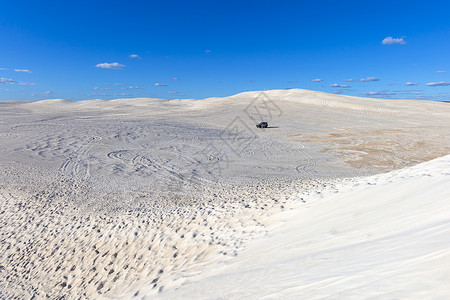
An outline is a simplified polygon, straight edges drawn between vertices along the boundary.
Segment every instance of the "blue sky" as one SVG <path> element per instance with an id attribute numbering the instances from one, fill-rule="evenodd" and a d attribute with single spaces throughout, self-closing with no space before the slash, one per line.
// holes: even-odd
<path id="1" fill-rule="evenodd" d="M 200 1 L 26 1 L 4 1 L 0 7 L 0 100 L 35 100 L 53 98 L 77 100 L 100 98 L 105 99 L 142 97 L 175 98 L 201 98 L 230 95 L 249 90 L 299 88 L 351 95 L 398 99 L 450 100 L 450 1 Z"/>

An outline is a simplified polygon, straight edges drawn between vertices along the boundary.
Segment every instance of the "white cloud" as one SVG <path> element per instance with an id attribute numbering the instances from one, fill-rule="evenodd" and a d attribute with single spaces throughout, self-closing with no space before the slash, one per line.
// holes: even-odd
<path id="1" fill-rule="evenodd" d="M 120 64 L 116 62 L 110 63 L 106 63 L 106 62 L 104 63 L 100 63 L 96 65 L 95 66 L 95 67 L 109 69 L 122 69 L 126 67 L 125 65 Z"/>
<path id="2" fill-rule="evenodd" d="M 136 54 L 131 54 L 130 56 L 129 54 L 129 58 L 136 59 L 140 59 L 143 58 L 138 55 Z"/>
<path id="3" fill-rule="evenodd" d="M 9 70 L 6 68 L 0 68 L 0 71 L 5 70 Z"/>
<path id="4" fill-rule="evenodd" d="M 378 97 L 389 97 L 395 94 L 389 91 L 385 90 L 384 91 L 372 92 L 365 93 L 362 95 L 366 96 L 373 97 L 375 96 Z"/>
<path id="5" fill-rule="evenodd" d="M 324 80 L 320 79 L 313 79 L 310 81 L 315 82 L 321 82 Z"/>
<path id="6" fill-rule="evenodd" d="M 44 92 L 35 92 L 31 94 L 33 97 L 40 96 L 49 96 L 53 94 L 53 92 L 51 91 L 46 91 Z"/>
<path id="7" fill-rule="evenodd" d="M 27 82 L 17 81 L 12 79 L 6 78 L 0 78 L 0 84 L 7 84 L 24 85 L 35 85 L 35 83 L 31 83 Z"/>
<path id="8" fill-rule="evenodd" d="M 167 86 L 167 84 L 155 83 L 154 85 L 156 86 L 163 87 Z"/>
<path id="9" fill-rule="evenodd" d="M 427 86 L 450 86 L 450 82 L 429 82 L 431 83 L 426 83 Z"/>
<path id="10" fill-rule="evenodd" d="M 406 44 L 406 41 L 404 41 L 403 37 L 399 38 L 394 38 L 389 36 L 384 39 L 383 39 L 382 43 L 383 45 L 400 44 Z"/>
<path id="11" fill-rule="evenodd" d="M 362 82 L 366 82 L 379 81 L 379 78 L 375 77 L 366 77 L 368 78 L 363 78 L 358 81 Z"/>
<path id="12" fill-rule="evenodd" d="M 353 82 L 355 80 L 351 79 L 346 79 L 343 81 L 349 82 Z"/>
<path id="13" fill-rule="evenodd" d="M 30 70 L 24 69 L 14 69 L 15 72 L 22 72 L 31 74 L 32 72 Z"/>
<path id="14" fill-rule="evenodd" d="M 127 89 L 144 89 L 142 87 L 136 86 L 129 86 L 125 87 L 120 88 L 124 90 Z"/>
<path id="15" fill-rule="evenodd" d="M 208 49 L 206 49 L 205 52 L 206 54 L 210 54 L 212 51 Z"/>
<path id="16" fill-rule="evenodd" d="M 116 86 L 127 85 L 132 85 L 130 84 L 122 83 L 118 82 L 114 83 L 109 83 L 105 82 L 104 85 L 112 85 Z"/>
<path id="17" fill-rule="evenodd" d="M 140 94 L 134 93 L 116 93 L 112 95 L 115 96 L 135 96 Z"/>
<path id="18" fill-rule="evenodd" d="M 180 79 L 176 77 L 172 78 L 173 81 L 179 81 Z"/>
<path id="19" fill-rule="evenodd" d="M 422 90 L 413 90 L 411 91 L 403 91 L 402 93 L 410 95 L 419 95 L 423 94 Z"/>
<path id="20" fill-rule="evenodd" d="M 101 87 L 94 87 L 93 90 L 113 90 L 111 88 Z"/>
<path id="21" fill-rule="evenodd" d="M 418 83 L 408 82 L 406 82 L 405 85 L 408 86 L 414 86 L 418 85 Z"/>
<path id="22" fill-rule="evenodd" d="M 447 73 L 447 71 L 439 70 L 435 72 L 439 73 Z"/>
<path id="23" fill-rule="evenodd" d="M 7 78 L 0 78 L 0 83 L 11 84 L 17 84 L 17 81 Z"/>
<path id="24" fill-rule="evenodd" d="M 101 97 L 110 96 L 109 94 L 103 93 L 91 93 L 93 94 L 89 94 L 85 96 L 92 97 Z"/>
<path id="25" fill-rule="evenodd" d="M 334 87 L 345 88 L 350 88 L 350 86 L 346 85 L 342 85 L 335 83 L 333 84 L 331 84 L 330 87 Z"/>
<path id="26" fill-rule="evenodd" d="M 422 90 L 393 90 L 392 93 L 399 94 L 416 95 L 422 94 Z"/>

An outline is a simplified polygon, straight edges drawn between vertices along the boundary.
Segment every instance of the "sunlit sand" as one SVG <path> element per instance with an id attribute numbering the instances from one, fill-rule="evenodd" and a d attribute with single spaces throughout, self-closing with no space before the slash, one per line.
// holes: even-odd
<path id="1" fill-rule="evenodd" d="M 440 102 L 369 99 L 295 89 L 243 93 L 231 97 L 196 100 L 129 99 L 80 101 L 54 100 L 19 102 L 0 102 L 0 298 L 121 298 L 143 297 L 184 298 L 249 298 L 306 296 L 313 298 L 401 297 L 422 299 L 429 295 L 444 297 L 449 291 L 442 286 L 450 270 L 443 262 L 449 258 L 449 234 L 443 229 L 448 222 L 448 155 L 450 151 L 450 105 Z M 269 128 L 259 129 L 254 125 L 267 120 Z"/>

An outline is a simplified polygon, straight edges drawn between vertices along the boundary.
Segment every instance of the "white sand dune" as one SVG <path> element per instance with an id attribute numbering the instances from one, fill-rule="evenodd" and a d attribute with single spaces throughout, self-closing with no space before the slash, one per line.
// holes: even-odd
<path id="1" fill-rule="evenodd" d="M 409 168 L 375 176 L 349 180 L 330 189 L 326 189 L 318 196 L 303 196 L 306 201 L 291 211 L 279 213 L 277 223 L 271 227 L 266 237 L 250 242 L 247 248 L 236 257 L 184 274 L 179 274 L 174 278 L 180 286 L 161 293 L 157 299 L 357 299 L 446 299 L 450 294 L 448 279 L 450 275 L 450 155 Z"/>
<path id="2" fill-rule="evenodd" d="M 445 103 L 424 101 L 369 99 L 295 89 L 245 93 L 223 98 L 166 100 L 149 98 L 105 100 L 71 101 L 60 99 L 21 102 L 15 101 L 0 102 L 0 299 L 61 298 L 72 299 L 123 298 L 163 295 L 184 281 L 186 276 L 204 266 L 237 255 L 237 262 L 246 256 L 242 250 L 250 240 L 264 235 L 276 214 L 296 205 L 300 193 L 319 191 L 333 183 L 335 179 L 375 174 L 418 164 L 450 153 L 450 106 Z M 306 237 L 319 240 L 310 247 L 327 247 L 321 242 L 324 235 L 337 242 L 340 228 L 330 233 L 301 231 Z M 311 199 L 305 212 L 322 218 L 332 206 Z M 261 121 L 268 121 L 270 128 L 259 130 L 254 126 Z M 270 286 L 269 280 L 257 279 L 258 283 Z M 267 253 L 283 250 L 267 246 Z M 286 238 L 288 248 L 296 243 Z M 360 220 L 351 216 L 348 222 Z M 313 220 L 305 218 L 306 225 Z M 314 274 L 321 276 L 318 268 Z"/>

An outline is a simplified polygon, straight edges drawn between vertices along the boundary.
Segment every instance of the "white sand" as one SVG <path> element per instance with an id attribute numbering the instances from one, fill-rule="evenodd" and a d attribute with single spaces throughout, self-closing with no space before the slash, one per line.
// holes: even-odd
<path id="1" fill-rule="evenodd" d="M 446 299 L 450 294 L 448 279 L 450 275 L 450 155 L 409 168 L 375 176 L 349 180 L 333 189 L 327 188 L 318 196 L 303 196 L 307 203 L 298 202 L 298 208 L 278 214 L 278 223 L 269 228 L 269 234 L 264 238 L 252 241 L 237 257 L 199 269 L 194 272 L 174 276 L 182 287 L 167 290 L 159 296 L 163 299 L 350 299 Z"/>
<path id="2" fill-rule="evenodd" d="M 401 100 L 364 99 L 295 89 L 244 93 L 230 97 L 199 100 L 128 99 L 79 101 L 55 100 L 19 102 L 0 102 L 0 299 L 61 298 L 71 299 L 124 298 L 164 295 L 183 282 L 187 275 L 226 257 L 244 259 L 244 249 L 250 240 L 264 235 L 278 213 L 298 204 L 298 195 L 330 188 L 337 178 L 351 177 L 390 171 L 450 154 L 450 107 L 447 103 Z M 307 215 L 317 209 L 318 217 L 333 204 L 314 207 L 322 202 L 309 197 Z M 301 231 L 319 242 L 310 247 L 325 246 L 322 232 Z M 255 123 L 268 120 L 270 128 L 257 131 Z M 338 227 L 329 237 L 340 237 Z M 269 282 L 258 278 L 261 286 Z"/>

